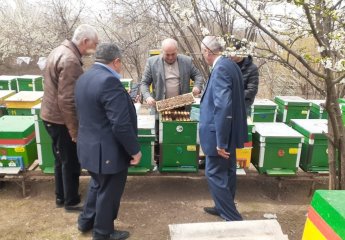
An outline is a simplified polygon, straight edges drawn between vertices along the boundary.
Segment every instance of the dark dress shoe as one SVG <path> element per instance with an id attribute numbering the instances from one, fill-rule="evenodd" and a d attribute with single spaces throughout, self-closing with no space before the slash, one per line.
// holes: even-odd
<path id="1" fill-rule="evenodd" d="M 56 198 L 56 207 L 58 208 L 60 208 L 64 207 L 64 200 L 62 199 Z"/>
<path id="2" fill-rule="evenodd" d="M 127 231 L 116 231 L 115 229 L 114 233 L 111 234 L 109 239 L 112 240 L 123 240 L 128 238 L 129 236 L 129 232 Z"/>
<path id="3" fill-rule="evenodd" d="M 81 226 L 79 223 L 78 225 L 78 230 L 82 233 L 86 233 L 92 230 L 93 226 Z"/>
<path id="4" fill-rule="evenodd" d="M 94 231 L 92 240 L 124 240 L 128 238 L 129 236 L 129 232 L 125 231 L 121 231 L 115 230 L 114 231 L 112 234 L 108 235 L 102 235 L 95 232 Z"/>
<path id="5" fill-rule="evenodd" d="M 81 203 L 79 203 L 75 205 L 65 205 L 65 210 L 66 212 L 77 211 L 83 211 L 83 204 Z"/>
<path id="6" fill-rule="evenodd" d="M 204 211 L 209 214 L 216 216 L 220 216 L 220 214 L 215 207 L 204 207 Z"/>

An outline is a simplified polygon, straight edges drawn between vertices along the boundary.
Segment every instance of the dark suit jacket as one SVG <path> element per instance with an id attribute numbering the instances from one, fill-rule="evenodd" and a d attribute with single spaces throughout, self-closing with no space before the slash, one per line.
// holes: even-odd
<path id="1" fill-rule="evenodd" d="M 216 63 L 212 71 L 200 103 L 200 113 L 199 132 L 201 146 L 206 156 L 216 156 L 218 155 L 216 147 L 227 149 L 232 154 L 234 154 L 235 148 L 243 147 L 243 143 L 247 141 L 248 136 L 247 129 L 247 124 L 245 108 L 243 84 L 241 72 L 238 66 L 233 62 L 227 58 L 221 57 Z"/>
<path id="2" fill-rule="evenodd" d="M 141 91 L 143 95 L 144 100 L 151 96 L 149 88 L 152 82 L 154 89 L 154 96 L 155 100 L 160 100 L 165 99 L 165 73 L 163 60 L 162 55 L 150 57 L 147 61 L 141 82 Z M 204 79 L 202 75 L 198 69 L 194 65 L 191 57 L 178 54 L 177 59 L 180 76 L 180 93 L 183 94 L 190 92 L 189 84 L 191 78 L 194 82 L 194 86 L 199 88 L 201 92 L 204 83 Z"/>
<path id="3" fill-rule="evenodd" d="M 108 69 L 101 65 L 95 64 L 77 80 L 75 92 L 77 114 L 79 122 L 77 145 L 78 155 L 82 168 L 83 168 L 95 173 L 106 174 L 113 174 L 122 171 L 129 166 L 130 156 L 138 153 L 140 149 L 137 138 L 137 118 L 135 108 L 129 95 L 117 77 Z"/>

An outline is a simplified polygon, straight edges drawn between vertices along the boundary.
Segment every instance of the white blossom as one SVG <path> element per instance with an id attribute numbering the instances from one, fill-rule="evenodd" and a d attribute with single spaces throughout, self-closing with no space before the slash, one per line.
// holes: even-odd
<path id="1" fill-rule="evenodd" d="M 226 42 L 223 37 L 217 37 L 217 39 L 220 45 L 224 48 L 225 48 L 226 44 Z"/>
<path id="2" fill-rule="evenodd" d="M 330 58 L 326 58 L 321 60 L 321 64 L 327 69 L 332 69 L 333 63 L 332 64 L 332 59 Z"/>
<path id="3" fill-rule="evenodd" d="M 201 27 L 201 31 L 203 36 L 206 36 L 210 34 L 210 32 L 207 28 L 203 27 Z"/>
<path id="4" fill-rule="evenodd" d="M 339 72 L 345 71 L 345 59 L 342 59 L 338 61 L 335 63 L 335 70 Z"/>
<path id="5" fill-rule="evenodd" d="M 318 46 L 317 49 L 318 52 L 321 53 L 324 51 L 325 51 L 325 47 L 321 46 Z"/>

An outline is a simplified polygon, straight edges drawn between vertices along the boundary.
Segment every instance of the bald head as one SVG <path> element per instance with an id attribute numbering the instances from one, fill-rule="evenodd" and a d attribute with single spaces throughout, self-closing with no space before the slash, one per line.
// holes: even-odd
<path id="1" fill-rule="evenodd" d="M 169 64 L 173 64 L 176 60 L 177 58 L 178 44 L 176 40 L 169 38 L 162 41 L 162 46 L 163 58 L 165 62 Z"/>

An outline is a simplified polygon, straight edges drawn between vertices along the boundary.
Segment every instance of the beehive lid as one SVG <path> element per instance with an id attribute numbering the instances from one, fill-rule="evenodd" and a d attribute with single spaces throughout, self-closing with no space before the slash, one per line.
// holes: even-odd
<path id="1" fill-rule="evenodd" d="M 274 102 L 268 99 L 255 99 L 253 105 L 255 107 L 263 106 L 265 107 L 269 107 L 276 108 L 277 106 L 278 105 Z"/>
<path id="2" fill-rule="evenodd" d="M 191 105 L 196 106 L 200 106 L 200 104 L 201 98 L 194 98 L 195 102 Z"/>
<path id="3" fill-rule="evenodd" d="M 34 120 L 33 116 L 4 116 L 0 118 L 0 138 L 3 139 L 22 139 L 27 137 L 33 133 L 35 129 L 34 128 Z"/>
<path id="4" fill-rule="evenodd" d="M 32 108 L 33 106 L 39 104 L 43 96 L 43 91 L 33 91 L 35 92 L 29 91 L 22 91 L 15 94 L 5 100 L 5 102 L 7 106 L 7 108 Z"/>
<path id="5" fill-rule="evenodd" d="M 0 81 L 4 81 L 15 80 L 17 79 L 17 76 L 5 75 L 1 75 L 0 77 Z"/>
<path id="6" fill-rule="evenodd" d="M 17 79 L 20 80 L 29 80 L 40 79 L 43 77 L 40 75 L 24 75 L 20 76 L 17 76 Z"/>
<path id="7" fill-rule="evenodd" d="M 155 129 L 155 115 L 138 115 L 138 129 Z"/>
<path id="8" fill-rule="evenodd" d="M 4 100 L 12 95 L 14 95 L 16 92 L 13 90 L 0 90 L 0 105 L 2 105 Z"/>
<path id="9" fill-rule="evenodd" d="M 41 107 L 41 103 L 38 104 L 33 106 L 31 110 L 32 115 L 39 114 L 40 112 Z"/>
<path id="10" fill-rule="evenodd" d="M 159 55 L 161 54 L 161 50 L 159 49 L 151 49 L 150 51 L 149 49 L 149 54 L 150 56 Z"/>
<path id="11" fill-rule="evenodd" d="M 319 105 L 320 107 L 321 104 L 325 104 L 326 100 L 308 100 L 313 103 L 311 104 Z"/>
<path id="12" fill-rule="evenodd" d="M 266 137 L 278 137 L 297 138 L 303 138 L 303 135 L 299 133 L 295 130 L 283 123 L 268 123 L 264 122 L 266 123 L 255 123 L 254 131 L 259 133 L 261 136 Z"/>
<path id="13" fill-rule="evenodd" d="M 161 112 L 162 111 L 169 110 L 185 106 L 190 105 L 195 102 L 195 100 L 192 93 L 186 93 L 188 94 L 178 95 L 178 96 L 156 102 L 156 105 L 157 111 Z"/>
<path id="14" fill-rule="evenodd" d="M 275 98 L 275 102 L 283 105 L 302 106 L 311 106 L 311 102 L 305 99 L 298 96 L 276 96 Z"/>
<path id="15" fill-rule="evenodd" d="M 133 81 L 133 79 L 127 78 L 123 78 L 119 80 L 122 82 L 128 82 L 129 83 Z"/>
<path id="16" fill-rule="evenodd" d="M 330 227 L 341 237 L 345 237 L 345 210 L 344 206 L 345 192 L 344 190 L 316 190 L 313 197 L 311 204 L 313 208 L 327 224 Z"/>
<path id="17" fill-rule="evenodd" d="M 322 138 L 326 139 L 326 137 L 323 133 L 328 133 L 328 129 L 327 122 L 329 122 L 325 119 L 294 119 L 290 121 L 294 127 L 297 131 L 301 133 L 305 136 L 310 138 L 311 133 L 316 138 Z"/>

